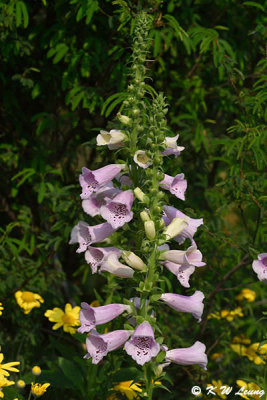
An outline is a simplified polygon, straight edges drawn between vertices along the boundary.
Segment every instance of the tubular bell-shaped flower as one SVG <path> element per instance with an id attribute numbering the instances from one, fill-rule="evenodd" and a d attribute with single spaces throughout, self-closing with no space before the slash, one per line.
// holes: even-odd
<path id="1" fill-rule="evenodd" d="M 175 158 L 181 154 L 179 153 L 185 149 L 186 148 L 177 145 L 177 141 L 179 137 L 179 134 L 175 135 L 177 136 L 171 137 L 165 137 L 164 143 L 166 147 L 166 151 L 165 149 L 163 153 L 162 151 L 162 155 L 166 156 L 173 155 L 175 156 Z"/>
<path id="2" fill-rule="evenodd" d="M 206 346 L 202 343 L 198 341 L 196 341 L 191 347 L 185 348 L 180 348 L 169 350 L 166 353 L 165 361 L 170 362 L 182 365 L 192 365 L 196 364 L 199 365 L 206 370 L 208 359 L 207 361 L 207 356 L 205 352 L 206 348 Z"/>
<path id="3" fill-rule="evenodd" d="M 79 177 L 79 181 L 82 188 L 82 192 L 80 196 L 82 200 L 88 199 L 92 193 L 97 191 L 100 187 L 104 186 L 112 180 L 125 166 L 124 164 L 110 164 L 108 165 L 93 171 L 85 167 L 82 168 L 82 173 Z"/>
<path id="4" fill-rule="evenodd" d="M 259 280 L 265 282 L 263 283 L 267 284 L 267 253 L 262 253 L 258 255 L 258 260 L 254 260 L 252 264 L 252 267 L 255 273 L 256 273 Z"/>
<path id="5" fill-rule="evenodd" d="M 192 274 L 194 273 L 195 269 L 196 268 L 192 265 L 188 265 L 184 264 L 183 265 L 174 263 L 169 261 L 167 261 L 162 264 L 167 268 L 167 269 L 175 275 L 179 281 L 181 285 L 187 288 L 190 287 L 189 283 L 189 279 Z"/>
<path id="6" fill-rule="evenodd" d="M 117 330 L 104 334 L 100 335 L 96 330 L 92 330 L 86 340 L 86 345 L 88 353 L 83 357 L 86 359 L 92 358 L 92 363 L 97 364 L 110 352 L 119 348 L 123 346 L 123 345 L 128 339 L 133 331 L 127 330 Z"/>
<path id="7" fill-rule="evenodd" d="M 125 343 L 125 349 L 128 355 L 130 355 L 139 365 L 143 365 L 147 362 L 151 360 L 151 358 L 157 356 L 160 350 L 160 346 L 154 339 L 154 332 L 150 324 L 145 321 L 137 327 L 129 341 Z"/>
<path id="8" fill-rule="evenodd" d="M 86 251 L 88 247 L 93 243 L 102 242 L 113 233 L 116 232 L 109 223 L 104 223 L 93 226 L 89 226 L 86 222 L 80 221 L 72 230 L 71 233 L 71 238 L 68 244 L 79 243 L 79 248 L 75 251 L 78 253 Z"/>
<path id="9" fill-rule="evenodd" d="M 134 160 L 140 167 L 145 169 L 149 167 L 152 163 L 151 159 L 149 158 L 144 150 L 137 150 L 134 156 Z"/>
<path id="10" fill-rule="evenodd" d="M 122 192 L 117 195 L 105 205 L 100 208 L 100 213 L 103 218 L 111 225 L 114 230 L 124 225 L 125 223 L 130 221 L 133 217 L 133 212 L 132 214 L 131 209 L 133 202 L 134 198 L 133 194 L 131 190 L 127 190 Z"/>
<path id="11" fill-rule="evenodd" d="M 166 303 L 169 306 L 177 311 L 186 312 L 190 313 L 200 322 L 204 307 L 203 300 L 205 296 L 201 291 L 197 291 L 191 296 L 185 296 L 177 294 L 171 293 L 166 293 L 162 294 L 160 299 Z"/>
<path id="12" fill-rule="evenodd" d="M 118 188 L 114 188 L 112 183 L 109 183 L 109 184 L 105 186 L 100 188 L 97 192 L 92 194 L 90 198 L 87 199 L 82 201 L 82 207 L 85 213 L 86 213 L 93 217 L 97 215 L 100 215 L 100 210 L 101 206 L 105 205 L 108 201 L 112 199 L 118 194 L 122 191 Z"/>
<path id="13" fill-rule="evenodd" d="M 192 265 L 196 267 L 200 267 L 205 265 L 205 264 L 202 260 L 202 253 L 197 249 L 196 245 L 194 245 L 189 247 L 186 251 L 178 250 L 168 250 L 162 253 L 160 257 L 162 261 L 163 260 L 168 261 L 182 265 Z"/>
<path id="14" fill-rule="evenodd" d="M 124 312 L 124 311 L 131 312 L 131 307 L 127 305 L 121 304 L 110 304 L 98 307 L 91 307 L 87 302 L 81 302 L 81 309 L 79 313 L 79 318 L 81 323 L 81 327 L 77 329 L 79 333 L 89 332 L 98 325 L 106 323 L 112 320 Z"/>
<path id="15" fill-rule="evenodd" d="M 178 174 L 174 177 L 171 176 L 166 174 L 164 175 L 164 179 L 159 183 L 162 188 L 168 190 L 178 198 L 182 200 L 186 200 L 184 194 L 187 188 L 187 182 L 184 178 L 184 174 L 182 173 Z"/>
<path id="16" fill-rule="evenodd" d="M 106 248 L 92 247 L 88 246 L 86 251 L 85 254 L 85 259 L 88 264 L 90 264 L 91 268 L 93 274 L 97 272 L 97 267 L 101 265 L 107 258 L 110 254 L 116 254 L 119 258 L 121 254 L 121 250 L 118 249 L 114 247 L 104 247 Z"/>
<path id="17" fill-rule="evenodd" d="M 96 139 L 98 147 L 99 146 L 107 145 L 110 150 L 117 149 L 122 146 L 125 139 L 126 139 L 126 135 L 122 132 L 119 130 L 113 129 L 108 132 L 103 130 L 100 130 L 100 134 L 98 134 Z"/>
<path id="18" fill-rule="evenodd" d="M 168 225 L 173 219 L 178 217 L 181 218 L 185 219 L 187 223 L 187 225 L 178 236 L 173 239 L 175 240 L 180 244 L 184 243 L 185 239 L 188 238 L 192 241 L 193 237 L 196 232 L 198 227 L 203 224 L 203 219 L 194 219 L 187 216 L 185 214 L 178 210 L 174 207 L 165 205 L 164 207 L 163 205 L 163 210 L 167 216 L 163 217 L 166 225 Z"/>
<path id="19" fill-rule="evenodd" d="M 122 263 L 119 262 L 118 257 L 116 254 L 112 253 L 101 265 L 99 272 L 102 273 L 100 272 L 106 271 L 112 273 L 112 274 L 122 278 L 131 278 L 133 277 L 134 271 L 131 267 L 127 266 Z"/>

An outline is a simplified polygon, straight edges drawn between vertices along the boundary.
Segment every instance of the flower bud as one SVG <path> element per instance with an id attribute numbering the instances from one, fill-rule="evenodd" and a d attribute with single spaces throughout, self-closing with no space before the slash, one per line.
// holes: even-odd
<path id="1" fill-rule="evenodd" d="M 142 261 L 143 260 L 134 253 L 129 251 L 123 251 L 122 253 L 122 257 L 127 264 L 131 267 L 138 270 L 145 270 L 146 268 L 146 264 Z"/>
<path id="2" fill-rule="evenodd" d="M 166 228 L 164 232 L 168 240 L 173 238 L 182 232 L 188 225 L 188 224 L 185 219 L 184 219 L 177 217 L 172 220 L 172 221 Z"/>
<path id="3" fill-rule="evenodd" d="M 143 191 L 138 187 L 137 186 L 134 190 L 134 193 L 138 200 L 139 200 L 143 202 L 144 202 L 145 195 Z"/>
<path id="4" fill-rule="evenodd" d="M 144 224 L 145 231 L 146 235 L 148 238 L 148 239 L 152 240 L 154 239 L 156 235 L 155 226 L 154 222 L 151 220 L 149 221 L 145 221 Z"/>
<path id="5" fill-rule="evenodd" d="M 38 366 L 34 366 L 32 369 L 32 371 L 33 375 L 38 376 L 41 374 L 41 368 Z"/>
<path id="6" fill-rule="evenodd" d="M 18 380 L 16 384 L 18 388 L 23 389 L 24 388 L 26 384 L 25 385 L 25 381 L 20 379 L 21 380 Z"/>
<path id="7" fill-rule="evenodd" d="M 140 216 L 143 222 L 148 221 L 150 221 L 150 219 L 149 215 L 146 211 L 142 211 L 140 214 Z"/>
<path id="8" fill-rule="evenodd" d="M 128 116 L 122 115 L 120 114 L 122 113 L 117 113 L 117 116 L 120 122 L 125 125 L 129 125 L 130 121 L 130 118 Z"/>

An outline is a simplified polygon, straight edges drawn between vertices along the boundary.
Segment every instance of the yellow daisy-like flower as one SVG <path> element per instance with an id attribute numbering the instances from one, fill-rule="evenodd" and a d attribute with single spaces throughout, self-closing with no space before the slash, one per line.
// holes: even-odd
<path id="1" fill-rule="evenodd" d="M 52 328 L 54 330 L 58 329 L 63 326 L 63 331 L 71 333 L 69 334 L 74 334 L 76 331 L 75 326 L 79 326 L 80 325 L 79 316 L 80 307 L 78 306 L 72 308 L 71 304 L 67 303 L 65 306 L 65 312 L 61 309 L 56 307 L 52 310 L 47 310 L 44 315 L 48 318 L 50 322 L 55 322 L 55 326 L 54 324 Z"/>
<path id="2" fill-rule="evenodd" d="M 14 381 L 10 381 L 7 379 L 2 375 L 2 377 L 0 374 L 0 398 L 3 398 L 4 396 L 4 392 L 3 394 L 2 388 L 5 387 L 15 384 L 15 382 Z"/>
<path id="3" fill-rule="evenodd" d="M 232 341 L 234 343 L 247 344 L 248 346 L 251 342 L 251 341 L 248 337 L 243 334 L 239 335 L 241 336 L 235 336 Z"/>
<path id="4" fill-rule="evenodd" d="M 260 347 L 260 343 L 254 343 L 247 348 L 247 354 L 246 354 L 249 360 L 254 362 L 256 365 L 265 364 L 265 362 L 257 353 L 261 354 L 259 355 L 265 355 L 266 357 L 267 351 L 267 344 L 265 344 Z"/>
<path id="5" fill-rule="evenodd" d="M 50 383 L 41 384 L 39 383 L 31 383 L 31 390 L 32 394 L 33 394 L 38 397 L 42 396 L 46 391 L 46 390 L 50 385 Z"/>
<path id="6" fill-rule="evenodd" d="M 37 307 L 38 309 L 40 306 L 42 302 L 43 304 L 44 300 L 39 294 L 28 291 L 18 291 L 15 293 L 15 297 L 18 304 L 24 311 L 25 314 L 29 314 L 33 308 Z"/>
<path id="7" fill-rule="evenodd" d="M 4 311 L 4 306 L 3 308 L 1 301 L 0 303 L 0 317 L 2 314 L 3 309 Z"/>
<path id="8" fill-rule="evenodd" d="M 10 375 L 8 371 L 13 372 L 18 372 L 20 371 L 16 368 L 13 367 L 16 366 L 20 364 L 20 362 L 11 362 L 3 364 L 2 363 L 4 357 L 3 353 L 0 353 L 0 381 L 3 377 L 5 380 L 5 376 L 9 376 Z M 1 384 L 0 382 L 0 386 L 1 388 Z"/>
<path id="9" fill-rule="evenodd" d="M 126 396 L 128 400 L 132 400 L 138 398 L 138 396 L 136 392 L 142 392 L 142 389 L 141 389 L 139 384 L 137 383 L 132 383 L 135 381 L 131 380 L 129 381 L 125 381 L 121 382 L 113 387 L 112 390 L 113 390 L 117 391 Z M 115 400 L 116 398 L 115 394 L 109 396 L 107 400 Z"/>
<path id="10" fill-rule="evenodd" d="M 243 288 L 240 293 L 235 297 L 238 301 L 247 300 L 248 302 L 252 302 L 255 301 L 256 296 L 256 292 L 248 288 Z"/>
<path id="11" fill-rule="evenodd" d="M 244 390 L 252 391 L 261 391 L 261 388 L 256 384 L 252 382 L 250 382 L 248 383 L 242 380 L 237 380 L 236 383 L 240 388 L 243 387 L 244 387 Z M 258 394 L 250 394 L 248 398 L 246 395 L 242 394 L 241 397 L 247 400 L 250 400 L 251 398 L 256 400 L 260 400 L 260 395 Z"/>
<path id="12" fill-rule="evenodd" d="M 41 374 L 41 368 L 38 366 L 34 366 L 32 369 L 32 371 L 33 375 L 38 376 Z"/>
<path id="13" fill-rule="evenodd" d="M 210 386 L 215 387 L 217 388 L 215 389 L 211 389 L 222 399 L 227 399 L 227 396 L 221 393 L 221 391 L 220 387 L 225 386 L 226 388 L 230 388 L 229 387 L 228 385 L 223 385 L 222 381 L 220 380 L 217 381 L 213 380 L 212 379 L 212 384 L 208 384 L 207 388 L 212 387 Z"/>

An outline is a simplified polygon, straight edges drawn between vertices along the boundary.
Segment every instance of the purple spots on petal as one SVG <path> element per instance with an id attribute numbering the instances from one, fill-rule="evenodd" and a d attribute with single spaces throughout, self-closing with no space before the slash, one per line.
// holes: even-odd
<path id="1" fill-rule="evenodd" d="M 260 261 L 265 265 L 263 266 L 267 267 L 267 257 L 264 258 Z M 265 271 L 264 272 L 265 274 Z"/>
<path id="2" fill-rule="evenodd" d="M 135 352 L 137 356 L 141 359 L 149 357 L 150 355 L 151 346 L 153 345 L 153 341 L 151 337 L 136 337 L 134 338 L 133 339 L 132 344 L 136 347 Z"/>

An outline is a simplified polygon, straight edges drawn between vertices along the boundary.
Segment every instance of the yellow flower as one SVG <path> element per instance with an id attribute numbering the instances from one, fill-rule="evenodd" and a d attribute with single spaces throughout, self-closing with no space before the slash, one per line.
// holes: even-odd
<path id="1" fill-rule="evenodd" d="M 237 307 L 237 308 L 231 311 L 227 310 L 222 310 L 221 312 L 221 316 L 222 318 L 226 318 L 229 322 L 233 321 L 233 319 L 237 316 L 243 317 L 245 315 L 243 315 L 241 307 Z"/>
<path id="2" fill-rule="evenodd" d="M 232 341 L 234 343 L 247 344 L 248 346 L 251 342 L 251 340 L 246 336 L 242 333 L 240 336 L 235 336 Z"/>
<path id="3" fill-rule="evenodd" d="M 41 368 L 38 366 L 34 366 L 32 369 L 32 371 L 33 375 L 38 376 L 41 374 Z"/>
<path id="4" fill-rule="evenodd" d="M 226 388 L 230 388 L 229 387 L 228 385 L 223 385 L 222 381 L 220 380 L 217 381 L 213 380 L 212 379 L 212 384 L 208 384 L 207 388 L 213 386 L 211 387 L 216 387 L 216 389 L 211 389 L 222 399 L 227 399 L 227 396 L 221 393 L 221 391 L 220 387 L 225 386 Z"/>
<path id="5" fill-rule="evenodd" d="M 46 391 L 46 390 L 50 385 L 50 383 L 41 384 L 39 383 L 31 383 L 31 390 L 32 394 L 33 394 L 38 397 L 42 396 Z"/>
<path id="6" fill-rule="evenodd" d="M 69 334 L 74 334 L 76 331 L 76 329 L 72 327 L 78 326 L 80 325 L 79 316 L 80 307 L 78 306 L 72 308 L 71 304 L 67 303 L 65 306 L 65 312 L 59 308 L 57 308 L 57 307 L 52 310 L 47 310 L 44 315 L 52 322 L 56 322 L 56 324 L 51 328 L 54 330 L 58 329 L 63 326 L 63 331 L 71 333 Z"/>
<path id="7" fill-rule="evenodd" d="M 4 392 L 3 394 L 2 388 L 5 387 L 12 385 L 16 382 L 12 381 L 10 381 L 7 379 L 2 375 L 0 375 L 0 398 L 3 398 L 4 396 Z"/>
<path id="8" fill-rule="evenodd" d="M 256 391 L 261 391 L 261 388 L 257 385 L 255 383 L 251 382 L 248 383 L 242 380 L 237 380 L 236 383 L 239 387 L 244 387 L 244 392 L 245 390 Z M 246 395 L 242 394 L 241 397 L 247 400 L 250 400 L 251 398 L 256 400 L 260 400 L 260 395 L 256 394 L 252 394 L 248 395 L 251 397 L 247 397 Z"/>
<path id="9" fill-rule="evenodd" d="M 4 306 L 3 308 L 1 301 L 0 303 L 0 317 L 2 314 L 3 309 L 4 311 Z"/>
<path id="10" fill-rule="evenodd" d="M 256 365 L 265 364 L 265 361 L 256 353 L 258 353 L 261 355 L 266 355 L 267 353 L 267 344 L 265 344 L 260 347 L 260 343 L 254 343 L 247 348 L 247 354 L 246 354 L 250 361 L 253 361 Z"/>
<path id="11" fill-rule="evenodd" d="M 236 352 L 238 355 L 242 356 L 246 356 L 247 354 L 247 349 L 244 345 L 240 344 L 231 344 L 230 346 L 234 352 Z"/>
<path id="12" fill-rule="evenodd" d="M 18 380 L 16 384 L 18 388 L 23 389 L 25 386 L 25 381 L 23 380 Z"/>
<path id="13" fill-rule="evenodd" d="M 4 357 L 3 353 L 0 353 L 0 381 L 1 383 L 1 379 L 5 377 L 10 375 L 8 371 L 14 372 L 18 372 L 20 371 L 16 368 L 13 367 L 20 364 L 20 362 L 11 362 L 3 364 L 2 363 Z M 0 382 L 0 386 L 1 388 L 1 384 Z"/>
<path id="14" fill-rule="evenodd" d="M 45 302 L 44 301 L 42 297 L 39 294 L 28 291 L 18 291 L 15 293 L 15 297 L 18 304 L 24 311 L 25 314 L 29 314 L 33 308 L 37 307 L 38 308 L 40 307 L 41 303 Z"/>
<path id="15" fill-rule="evenodd" d="M 223 354 L 221 353 L 213 353 L 211 356 L 211 360 L 217 361 L 218 362 L 222 360 L 223 356 Z"/>
<path id="16" fill-rule="evenodd" d="M 137 383 L 132 383 L 135 381 L 132 380 L 128 381 L 120 382 L 111 389 L 119 392 L 127 397 L 127 399 L 132 400 L 138 398 L 138 396 L 136 392 L 142 392 L 142 389 L 138 386 L 141 386 Z M 112 396 L 109 396 L 108 400 L 114 400 L 116 399 L 115 395 L 110 395 Z"/>
<path id="17" fill-rule="evenodd" d="M 256 296 L 256 292 L 250 289 L 246 288 L 243 288 L 240 293 L 235 297 L 238 301 L 242 301 L 244 299 L 248 301 L 249 302 L 253 302 L 255 300 Z"/>

